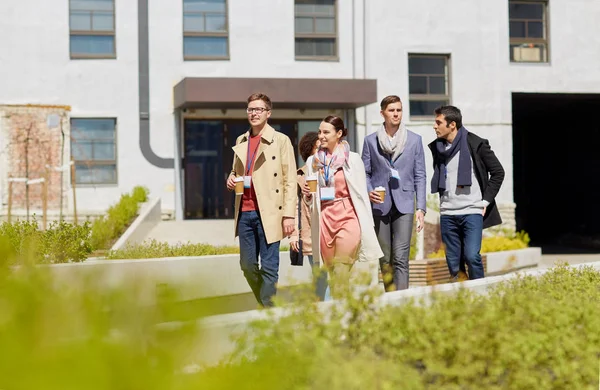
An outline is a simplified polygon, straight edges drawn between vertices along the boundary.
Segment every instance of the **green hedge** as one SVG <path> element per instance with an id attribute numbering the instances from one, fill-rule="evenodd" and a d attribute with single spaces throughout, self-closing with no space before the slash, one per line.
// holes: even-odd
<path id="1" fill-rule="evenodd" d="M 114 243 L 133 221 L 138 212 L 139 204 L 147 201 L 148 197 L 148 189 L 137 185 L 130 194 L 122 194 L 120 200 L 108 209 L 106 215 L 99 218 L 94 221 L 91 228 L 92 233 L 91 238 L 91 244 L 94 250 L 108 249 Z"/>
<path id="2" fill-rule="evenodd" d="M 429 307 L 414 303 L 380 309 L 373 305 L 373 295 L 366 294 L 353 297 L 328 317 L 313 305 L 305 305 L 288 317 L 259 322 L 242 343 L 236 360 L 200 374 L 197 381 L 208 388 L 252 389 L 259 382 L 261 389 L 489 389 L 573 389 L 594 388 L 598 387 L 600 356 L 600 273 L 590 268 L 577 270 L 562 266 L 539 278 L 521 277 L 494 288 L 484 297 L 464 289 L 455 296 L 436 295 Z"/>
<path id="3" fill-rule="evenodd" d="M 0 244 L 5 252 L 4 261 L 8 264 L 18 264 L 20 259 L 29 255 L 34 262 L 40 264 L 47 264 L 73 262 L 80 262 L 86 259 L 91 252 L 90 237 L 90 226 L 89 221 L 77 226 L 63 221 L 52 221 L 44 232 L 38 229 L 38 222 L 34 219 L 30 221 L 18 221 L 13 223 L 3 222 L 0 226 Z"/>

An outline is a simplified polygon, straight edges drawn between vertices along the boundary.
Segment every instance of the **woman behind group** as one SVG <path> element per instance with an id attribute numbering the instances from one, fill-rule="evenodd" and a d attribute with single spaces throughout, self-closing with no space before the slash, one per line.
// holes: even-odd
<path id="1" fill-rule="evenodd" d="M 311 233 L 311 228 L 312 222 L 310 206 L 311 202 L 303 198 L 298 203 L 300 220 L 295 223 L 296 229 L 294 233 L 290 238 L 290 245 L 293 251 L 300 252 L 300 256 L 307 256 L 315 277 L 316 275 L 315 288 L 317 297 L 321 300 L 327 300 L 327 274 L 321 271 L 320 263 L 313 260 Z M 318 149 L 319 145 L 319 136 L 317 132 L 308 132 L 299 140 L 298 150 L 302 158 L 305 163 Z M 302 188 L 305 184 L 308 169 L 306 164 L 297 170 L 297 177 L 299 197 L 302 196 Z"/>
<path id="2" fill-rule="evenodd" d="M 320 123 L 319 134 L 320 148 L 307 160 L 308 176 L 316 175 L 318 179 L 318 189 L 313 207 L 313 221 L 320 221 L 313 225 L 313 256 L 315 262 L 322 260 L 324 264 L 337 280 L 348 280 L 352 267 L 356 260 L 371 262 L 371 270 L 376 275 L 376 264 L 383 255 L 376 236 L 367 187 L 365 169 L 361 157 L 356 153 L 350 151 L 349 144 L 343 139 L 348 135 L 342 119 L 336 116 L 328 116 Z M 311 201 L 313 196 L 308 185 L 304 184 L 302 191 L 306 200 Z"/>

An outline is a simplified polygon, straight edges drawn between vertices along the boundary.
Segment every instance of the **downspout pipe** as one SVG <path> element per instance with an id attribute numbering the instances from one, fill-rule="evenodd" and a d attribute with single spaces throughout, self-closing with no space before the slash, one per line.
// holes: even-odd
<path id="1" fill-rule="evenodd" d="M 174 158 L 164 158 L 157 155 L 152 149 L 150 141 L 149 95 L 149 33 L 148 0 L 138 0 L 138 61 L 139 109 L 139 144 L 142 154 L 147 161 L 158 168 L 170 169 L 174 169 Z"/>

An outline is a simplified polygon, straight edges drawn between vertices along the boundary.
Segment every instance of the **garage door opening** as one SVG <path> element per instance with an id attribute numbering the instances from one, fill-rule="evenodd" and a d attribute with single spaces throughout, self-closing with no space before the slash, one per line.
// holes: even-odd
<path id="1" fill-rule="evenodd" d="M 600 178 L 600 94 L 543 94 L 513 93 L 512 98 L 513 129 L 514 197 L 517 205 L 516 214 L 517 229 L 527 231 L 532 239 L 531 245 L 542 247 L 544 253 L 600 251 L 600 209 L 597 205 L 599 196 L 597 190 Z"/>

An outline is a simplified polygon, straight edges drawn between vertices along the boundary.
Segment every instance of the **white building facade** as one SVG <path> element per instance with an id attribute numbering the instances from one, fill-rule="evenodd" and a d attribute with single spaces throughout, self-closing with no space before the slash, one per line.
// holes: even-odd
<path id="1" fill-rule="evenodd" d="M 263 91 L 272 97 L 274 106 L 272 122 L 296 142 L 305 131 L 316 130 L 320 119 L 332 112 L 346 118 L 352 146 L 360 152 L 363 137 L 380 124 L 379 102 L 385 95 L 398 94 L 404 101 L 404 120 L 410 129 L 422 135 L 425 144 L 434 139 L 432 110 L 437 104 L 450 103 L 462 109 L 465 127 L 488 140 L 506 170 L 506 178 L 497 200 L 509 217 L 514 208 L 513 181 L 513 93 L 600 93 L 598 29 L 600 2 L 589 0 L 510 1 L 506 0 L 429 0 L 417 2 L 373 0 L 39 0 L 34 3 L 10 0 L 0 2 L 0 70 L 2 75 L 0 105 L 38 104 L 70 106 L 67 157 L 73 156 L 78 167 L 77 205 L 82 210 L 104 210 L 135 185 L 145 185 L 154 197 L 161 197 L 163 211 L 177 218 L 231 218 L 231 199 L 223 187 L 230 163 L 232 140 L 246 128 L 245 99 L 251 92 Z M 426 149 L 428 174 L 431 178 L 431 155 Z"/>

